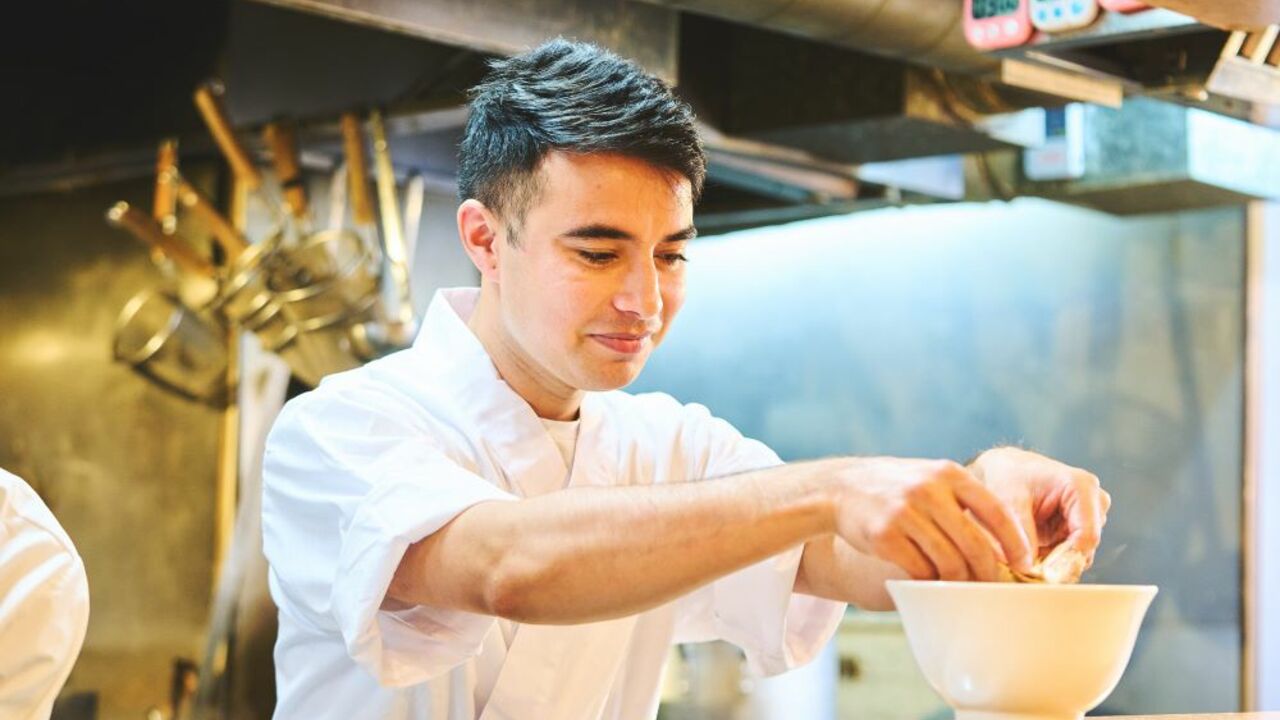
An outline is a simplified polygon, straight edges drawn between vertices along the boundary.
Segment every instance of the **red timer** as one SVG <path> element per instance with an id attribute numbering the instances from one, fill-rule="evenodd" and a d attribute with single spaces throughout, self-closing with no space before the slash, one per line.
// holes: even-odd
<path id="1" fill-rule="evenodd" d="M 1029 7 L 1029 0 L 965 0 L 964 8 L 965 12 L 964 22 L 966 38 L 975 47 L 986 50 L 1002 49 L 1022 45 L 1030 39 L 1033 33 L 1033 29 Z"/>
<path id="2" fill-rule="evenodd" d="M 1124 13 L 1130 13 L 1150 9 L 1150 5 L 1136 0 L 1099 0 L 1099 3 L 1103 8 L 1113 12 Z"/>

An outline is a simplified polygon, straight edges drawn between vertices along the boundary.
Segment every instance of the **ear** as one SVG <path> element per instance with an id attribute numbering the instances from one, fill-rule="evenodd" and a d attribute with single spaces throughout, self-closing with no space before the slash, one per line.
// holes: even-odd
<path id="1" fill-rule="evenodd" d="M 501 226 L 495 214 L 479 201 L 474 199 L 467 199 L 461 203 L 457 211 L 457 224 L 463 249 L 480 272 L 483 279 L 492 282 L 498 282 L 498 252 L 502 244 L 499 241 L 499 230 Z"/>

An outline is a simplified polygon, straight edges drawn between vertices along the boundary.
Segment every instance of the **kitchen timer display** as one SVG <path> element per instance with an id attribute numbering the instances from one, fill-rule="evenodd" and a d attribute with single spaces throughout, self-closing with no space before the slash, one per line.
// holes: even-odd
<path id="1" fill-rule="evenodd" d="M 973 0 L 972 7 L 972 18 L 979 20 L 1014 14 L 1019 8 L 1021 4 L 1020 0 Z"/>
<path id="2" fill-rule="evenodd" d="M 965 0 L 964 30 L 966 38 L 973 46 L 983 50 L 994 50 L 1013 47 L 1023 44 L 1030 39 L 1034 31 L 1031 23 L 1028 0 Z"/>

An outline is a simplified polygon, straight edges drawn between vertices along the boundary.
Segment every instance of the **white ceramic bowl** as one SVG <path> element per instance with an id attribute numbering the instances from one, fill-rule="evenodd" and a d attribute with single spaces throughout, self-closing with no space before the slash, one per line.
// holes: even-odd
<path id="1" fill-rule="evenodd" d="M 1141 622 L 1158 589 L 1154 586 L 1122 585 L 1061 585 L 919 581 L 888 581 L 888 590 L 896 604 L 912 651 L 926 679 L 956 712 L 956 720 L 1077 720 L 1107 697 L 1117 684 L 1129 660 Z"/>

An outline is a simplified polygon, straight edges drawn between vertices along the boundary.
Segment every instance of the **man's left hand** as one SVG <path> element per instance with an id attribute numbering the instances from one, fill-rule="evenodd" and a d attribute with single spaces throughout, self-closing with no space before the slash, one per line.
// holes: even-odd
<path id="1" fill-rule="evenodd" d="M 998 447 L 982 453 L 970 465 L 971 471 L 998 496 L 1012 507 L 1027 536 L 1033 550 L 1041 558 L 1063 543 L 1078 551 L 1092 565 L 1111 503 L 1110 495 L 1101 488 L 1098 478 L 1088 471 L 1065 464 L 1036 453 L 1012 447 Z"/>

